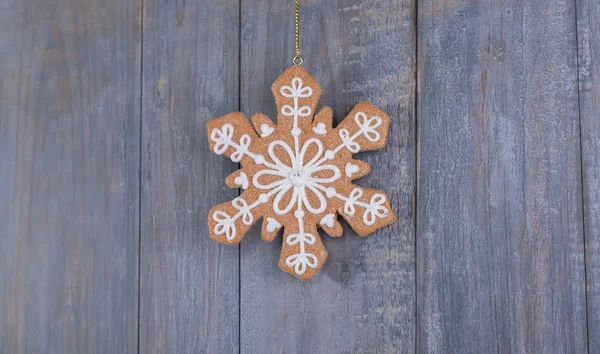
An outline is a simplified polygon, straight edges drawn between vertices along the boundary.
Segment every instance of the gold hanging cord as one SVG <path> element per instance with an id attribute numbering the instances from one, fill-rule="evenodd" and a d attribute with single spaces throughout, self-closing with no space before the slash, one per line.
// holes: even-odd
<path id="1" fill-rule="evenodd" d="M 295 55 L 293 59 L 293 63 L 296 65 L 302 65 L 303 61 L 303 58 L 300 53 L 300 0 L 295 0 Z"/>

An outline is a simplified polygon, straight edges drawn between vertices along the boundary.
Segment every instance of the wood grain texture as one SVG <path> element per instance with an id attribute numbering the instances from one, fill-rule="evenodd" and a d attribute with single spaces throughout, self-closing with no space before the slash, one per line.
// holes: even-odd
<path id="1" fill-rule="evenodd" d="M 447 1 L 421 0 L 419 4 L 418 31 L 418 129 L 417 294 L 418 351 L 425 353 L 489 353 L 493 352 L 566 353 L 583 353 L 587 350 L 582 216 L 577 84 L 575 3 L 567 0 L 528 1 L 463 0 Z"/>
<path id="2" fill-rule="evenodd" d="M 0 353 L 136 353 L 137 344 L 139 128 L 140 28 L 137 16 L 140 1 L 65 1 L 1 0 L 0 8 Z"/>
<path id="3" fill-rule="evenodd" d="M 320 233 L 330 256 L 321 270 L 311 281 L 301 281 L 278 269 L 282 237 L 269 244 L 260 240 L 260 227 L 255 227 L 241 243 L 241 353 L 408 352 L 415 351 L 414 299 L 414 122 L 414 67 L 415 48 L 414 1 L 383 1 L 302 1 L 301 43 L 305 69 L 319 82 L 324 91 L 319 106 L 331 106 L 337 124 L 343 119 L 353 106 L 363 100 L 368 100 L 386 111 L 393 118 L 387 147 L 382 151 L 358 155 L 372 165 L 372 172 L 356 183 L 386 191 L 398 216 L 399 222 L 362 239 L 345 224 L 344 236 L 336 240 Z M 275 120 L 275 106 L 270 89 L 272 82 L 291 64 L 293 53 L 293 2 L 265 1 L 242 1 L 241 111 L 248 116 L 261 111 Z"/>
<path id="4" fill-rule="evenodd" d="M 579 94 L 581 131 L 584 215 L 585 248 L 587 304 L 589 347 L 591 352 L 600 348 L 600 3 L 592 0 L 578 0 L 577 5 L 579 69 Z"/>
<path id="5" fill-rule="evenodd" d="M 140 353 L 232 353 L 238 351 L 239 248 L 220 245 L 208 238 L 207 216 L 210 206 L 237 197 L 237 190 L 228 189 L 222 180 L 238 167 L 223 157 L 210 153 L 206 135 L 206 124 L 208 120 L 238 109 L 239 93 L 238 76 L 239 46 L 238 35 L 239 1 L 181 1 L 149 0 L 144 3 L 143 77 L 141 244 L 140 325 Z"/>

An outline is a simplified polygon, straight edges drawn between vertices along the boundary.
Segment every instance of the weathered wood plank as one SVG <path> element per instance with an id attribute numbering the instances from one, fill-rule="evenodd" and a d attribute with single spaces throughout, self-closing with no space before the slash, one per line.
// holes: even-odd
<path id="1" fill-rule="evenodd" d="M 239 1 L 156 1 L 145 1 L 143 55 L 141 249 L 140 353 L 232 353 L 238 351 L 239 248 L 220 245 L 210 240 L 207 231 L 207 216 L 210 206 L 237 196 L 237 190 L 228 190 L 222 180 L 237 167 L 228 160 L 210 153 L 206 135 L 206 121 L 239 108 L 238 68 L 239 54 Z"/>
<path id="2" fill-rule="evenodd" d="M 0 157 L 0 353 L 133 353 L 137 351 L 139 146 L 140 25 L 136 16 L 141 4 L 138 0 L 116 1 L 65 1 L 1 0 L 0 6 Z"/>
<path id="3" fill-rule="evenodd" d="M 421 0 L 419 4 L 418 124 L 417 269 L 417 294 L 418 352 L 485 353 L 500 352 L 586 353 L 586 321 L 584 283 L 583 240 L 577 86 L 575 3 L 567 0 L 515 1 Z"/>
<path id="4" fill-rule="evenodd" d="M 586 270 L 587 286 L 588 341 L 590 350 L 600 348 L 600 3 L 592 0 L 577 0 L 578 41 L 579 67 L 579 85 L 581 132 L 583 187 Z"/>
<path id="5" fill-rule="evenodd" d="M 241 242 L 241 351 L 247 353 L 300 352 L 307 353 L 348 352 L 412 352 L 415 346 L 414 297 L 414 217 L 413 213 L 414 173 L 414 69 L 415 47 L 414 2 L 410 0 L 381 1 L 303 1 L 301 24 L 302 52 L 306 61 L 304 67 L 324 88 L 319 106 L 332 106 L 336 122 L 341 121 L 354 105 L 363 100 L 369 100 L 386 111 L 393 120 L 386 150 L 359 156 L 372 164 L 373 170 L 369 176 L 358 180 L 358 184 L 384 190 L 389 194 L 399 219 L 397 223 L 362 240 L 346 224 L 344 237 L 336 240 L 321 234 L 330 256 L 321 270 L 311 281 L 301 281 L 278 269 L 281 246 L 281 237 L 269 244 L 262 241 L 257 226 Z M 247 117 L 260 111 L 275 119 L 275 106 L 270 90 L 271 83 L 291 64 L 293 53 L 293 2 L 243 1 L 242 5 L 241 108 Z"/>

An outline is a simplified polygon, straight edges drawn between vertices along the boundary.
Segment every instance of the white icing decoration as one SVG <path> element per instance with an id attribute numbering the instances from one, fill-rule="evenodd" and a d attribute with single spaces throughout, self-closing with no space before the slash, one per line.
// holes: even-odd
<path id="1" fill-rule="evenodd" d="M 263 190 L 277 190 L 273 204 L 273 209 L 276 214 L 281 215 L 287 214 L 294 206 L 300 203 L 309 212 L 315 214 L 323 213 L 327 205 L 325 198 L 317 186 L 334 182 L 341 177 L 341 173 L 335 165 L 318 163 L 323 154 L 323 143 L 314 137 L 304 142 L 297 155 L 288 144 L 281 140 L 276 140 L 270 143 L 268 149 L 269 157 L 274 163 L 276 169 L 264 169 L 259 171 L 253 176 L 252 183 L 256 188 Z M 286 160 L 292 163 L 284 162 L 277 156 L 276 152 L 284 152 L 287 156 Z M 308 156 L 308 149 L 314 150 L 314 155 Z M 281 205 L 282 200 L 287 200 L 287 205 Z M 268 183 L 262 183 L 263 176 L 269 178 L 264 178 Z M 318 172 L 322 177 L 314 176 Z M 291 192 L 291 198 L 287 197 Z"/>
<path id="2" fill-rule="evenodd" d="M 232 241 L 236 236 L 236 231 L 235 221 L 241 217 L 242 221 L 245 225 L 252 225 L 254 219 L 251 211 L 256 205 L 256 203 L 249 205 L 243 198 L 240 197 L 233 199 L 232 204 L 239 212 L 232 217 L 219 209 L 214 212 L 212 217 L 217 223 L 214 228 L 215 235 L 220 235 L 225 234 L 228 241 Z"/>
<path id="3" fill-rule="evenodd" d="M 312 245 L 317 241 L 314 235 L 306 233 L 299 233 L 297 234 L 290 234 L 286 239 L 286 243 L 291 246 L 298 244 L 300 245 L 300 251 L 299 253 L 288 256 L 285 261 L 286 265 L 294 268 L 296 275 L 302 275 L 306 271 L 307 267 L 316 268 L 318 264 L 318 259 L 314 254 L 305 252 L 304 248 L 306 244 Z"/>
<path id="4" fill-rule="evenodd" d="M 331 213 L 330 214 L 326 214 L 320 221 L 320 225 L 330 227 L 328 228 L 332 228 L 334 226 L 335 218 L 334 220 L 335 215 Z"/>
<path id="5" fill-rule="evenodd" d="M 314 133 L 319 135 L 323 135 L 327 133 L 326 129 L 326 125 L 322 122 L 320 122 L 314 127 L 312 129 Z"/>
<path id="6" fill-rule="evenodd" d="M 356 214 L 356 205 L 364 209 L 363 217 L 363 221 L 367 226 L 371 226 L 375 224 L 377 218 L 386 218 L 389 214 L 389 210 L 383 205 L 387 200 L 384 194 L 376 193 L 371 196 L 369 203 L 366 203 L 359 200 L 362 197 L 363 193 L 362 189 L 358 188 L 354 188 L 348 197 L 338 193 L 332 188 L 319 187 L 319 189 L 324 190 L 329 198 L 335 197 L 344 201 L 344 206 L 343 211 L 345 215 L 352 216 Z"/>
<path id="7" fill-rule="evenodd" d="M 232 124 L 226 123 L 220 129 L 216 128 L 211 131 L 210 139 L 215 143 L 214 148 L 214 152 L 219 155 L 224 154 L 228 147 L 232 147 L 235 151 L 231 154 L 230 159 L 235 162 L 239 162 L 243 158 L 244 154 L 254 160 L 256 164 L 267 166 L 269 168 L 274 168 L 276 166 L 264 160 L 264 156 L 252 152 L 248 149 L 251 143 L 251 138 L 249 135 L 245 134 L 240 137 L 239 144 L 233 141 L 234 128 Z"/>
<path id="8" fill-rule="evenodd" d="M 365 210 L 363 217 L 363 221 L 365 224 L 370 226 L 374 224 L 377 218 L 383 218 L 388 215 L 388 211 L 386 207 L 381 204 L 386 203 L 386 198 L 384 194 L 377 193 L 372 196 L 370 200 L 369 205 Z"/>
<path id="9" fill-rule="evenodd" d="M 240 186 L 244 189 L 247 189 L 248 187 L 248 178 L 246 174 L 247 173 L 242 172 L 234 179 L 234 183 L 239 186 Z"/>
<path id="10" fill-rule="evenodd" d="M 236 228 L 234 222 L 230 216 L 224 212 L 219 210 L 215 210 L 212 217 L 217 223 L 214 228 L 214 231 L 216 235 L 226 234 L 226 239 L 229 241 L 233 240 L 236 236 Z"/>
<path id="11" fill-rule="evenodd" d="M 237 147 L 235 152 L 231 154 L 230 158 L 233 162 L 237 162 L 241 161 L 242 157 L 248 152 L 248 148 L 251 142 L 251 139 L 249 135 L 245 134 L 240 138 L 240 141 Z"/>
<path id="12" fill-rule="evenodd" d="M 281 111 L 282 116 L 293 116 L 293 126 L 290 132 L 294 138 L 294 151 L 282 141 L 271 143 L 268 150 L 271 158 L 275 147 L 281 145 L 290 158 L 291 166 L 284 165 L 279 159 L 272 159 L 278 163 L 278 175 L 283 177 L 281 184 L 281 189 L 275 197 L 273 208 L 275 212 L 281 215 L 286 213 L 297 203 L 297 209 L 294 214 L 298 222 L 299 233 L 287 235 L 286 243 L 291 246 L 299 244 L 299 252 L 288 256 L 285 261 L 286 265 L 293 268 L 297 275 L 303 275 L 307 267 L 316 268 L 319 262 L 315 255 L 305 251 L 306 244 L 313 245 L 316 241 L 315 236 L 304 232 L 304 206 L 310 213 L 317 214 L 323 212 L 327 206 L 326 201 L 319 189 L 323 183 L 330 183 L 340 178 L 341 174 L 338 168 L 333 165 L 322 165 L 324 160 L 320 158 L 323 153 L 323 143 L 316 138 L 308 139 L 300 149 L 299 138 L 301 131 L 298 126 L 298 118 L 311 116 L 312 111 L 309 106 L 299 106 L 299 99 L 312 96 L 313 89 L 303 85 L 302 79 L 296 77 L 292 79 L 291 86 L 281 86 L 280 93 L 285 97 L 293 99 L 294 107 L 287 105 L 282 106 Z M 279 204 L 283 197 L 290 189 L 293 189 L 289 204 L 282 209 Z M 313 144 L 317 146 L 317 152 L 307 163 L 305 159 L 308 149 Z M 313 176 L 314 173 L 327 170 L 333 172 L 332 176 L 323 178 Z M 307 194 L 307 190 L 317 198 L 318 205 L 312 205 Z M 258 178 L 256 174 L 252 181 L 258 186 Z"/>
<path id="13" fill-rule="evenodd" d="M 379 141 L 381 137 L 379 133 L 376 129 L 382 124 L 382 119 L 378 116 L 374 116 L 370 118 L 363 112 L 357 112 L 354 117 L 354 120 L 360 129 L 351 136 L 348 130 L 344 128 L 340 129 L 338 133 L 342 143 L 333 151 L 337 152 L 341 147 L 345 147 L 353 153 L 359 152 L 361 148 L 359 144 L 354 140 L 361 135 L 371 142 L 375 142 Z"/>
<path id="14" fill-rule="evenodd" d="M 287 98 L 292 98 L 294 103 L 294 107 L 286 104 L 281 107 L 281 114 L 284 116 L 293 117 L 294 121 L 293 127 L 296 128 L 298 125 L 298 117 L 307 117 L 311 115 L 312 111 L 309 106 L 299 106 L 299 98 L 306 98 L 312 96 L 313 91 L 311 87 L 307 86 L 303 86 L 303 80 L 297 77 L 291 80 L 291 86 L 283 85 L 280 89 L 281 95 Z"/>
<path id="15" fill-rule="evenodd" d="M 264 156 L 259 154 L 254 156 L 255 163 L 260 165 L 264 163 L 265 161 Z"/>
<path id="16" fill-rule="evenodd" d="M 260 194 L 258 199 L 260 203 L 265 204 L 268 202 L 269 196 L 270 195 L 266 194 L 262 193 L 264 194 Z"/>
<path id="17" fill-rule="evenodd" d="M 265 219 L 267 223 L 266 226 L 266 231 L 269 232 L 273 232 L 277 230 L 283 226 L 275 219 L 270 217 L 269 217 Z"/>
<path id="18" fill-rule="evenodd" d="M 326 189 L 326 195 L 328 198 L 332 198 L 335 197 L 337 193 L 335 188 L 331 187 L 330 187 Z"/>
<path id="19" fill-rule="evenodd" d="M 214 148 L 214 152 L 219 155 L 223 154 L 229 146 L 232 140 L 234 129 L 233 125 L 227 123 L 222 126 L 220 130 L 216 128 L 211 131 L 210 138 L 215 144 Z"/>
<path id="20" fill-rule="evenodd" d="M 248 226 L 252 225 L 254 221 L 254 217 L 251 211 L 253 209 L 262 203 L 266 203 L 271 196 L 277 192 L 277 188 L 267 193 L 260 195 L 258 200 L 251 204 L 248 204 L 247 201 L 240 197 L 236 198 L 232 200 L 232 206 L 238 211 L 233 217 L 221 210 L 215 210 L 212 216 L 213 220 L 217 222 L 213 230 L 216 235 L 220 235 L 225 234 L 228 241 L 231 241 L 235 239 L 237 230 L 235 224 L 236 220 L 241 217 L 244 224 Z"/>
<path id="21" fill-rule="evenodd" d="M 233 199 L 232 203 L 235 209 L 239 210 L 242 220 L 245 225 L 252 225 L 253 221 L 253 215 L 250 210 L 251 210 L 250 206 L 248 204 L 245 200 L 240 197 Z"/>
<path id="22" fill-rule="evenodd" d="M 382 123 L 382 119 L 378 116 L 374 116 L 368 119 L 367 116 L 364 112 L 357 112 L 354 117 L 354 120 L 360 129 L 358 133 L 360 133 L 365 136 L 366 139 L 371 142 L 377 142 L 380 138 L 380 134 L 376 130 Z"/>
<path id="23" fill-rule="evenodd" d="M 359 166 L 355 164 L 348 162 L 345 166 L 345 172 L 346 176 L 350 178 L 353 174 L 359 171 Z"/>
<path id="24" fill-rule="evenodd" d="M 342 145 L 346 146 L 347 149 L 353 153 L 356 153 L 360 151 L 360 145 L 356 142 L 354 141 L 355 137 L 353 136 L 355 135 L 351 136 L 347 129 L 340 129 L 338 133 L 343 143 Z"/>
<path id="25" fill-rule="evenodd" d="M 358 188 L 354 188 L 351 192 L 349 196 L 345 199 L 344 209 L 344 213 L 351 216 L 355 214 L 355 205 L 358 204 L 358 200 L 363 194 L 363 193 L 362 189 Z"/>
<path id="26" fill-rule="evenodd" d="M 274 128 L 269 125 L 265 123 L 264 123 L 260 125 L 260 129 L 261 133 L 260 136 L 264 138 L 265 137 L 267 137 L 273 133 L 274 129 Z"/>

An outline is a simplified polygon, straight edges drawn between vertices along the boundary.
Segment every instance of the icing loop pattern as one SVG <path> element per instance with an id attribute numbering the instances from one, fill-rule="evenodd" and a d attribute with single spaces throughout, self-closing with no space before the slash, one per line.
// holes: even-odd
<path id="1" fill-rule="evenodd" d="M 250 136 L 246 134 L 240 138 L 240 142 L 236 147 L 235 145 L 236 150 L 230 157 L 233 162 L 239 162 L 248 151 L 248 147 L 250 146 L 251 140 Z"/>
<path id="2" fill-rule="evenodd" d="M 306 117 L 310 116 L 311 112 L 311 111 L 310 107 L 306 106 L 299 107 L 292 107 L 288 105 L 284 105 L 282 109 L 282 114 L 285 116 L 289 116 Z"/>
<path id="3" fill-rule="evenodd" d="M 383 205 L 386 201 L 386 196 L 382 194 L 377 193 L 372 196 L 363 216 L 363 220 L 366 225 L 373 225 L 377 218 L 385 218 L 388 214 L 388 209 Z"/>
<path id="4" fill-rule="evenodd" d="M 280 89 L 281 95 L 287 98 L 307 98 L 312 96 L 313 92 L 312 88 L 308 86 L 304 86 L 303 80 L 297 77 L 291 80 L 291 86 L 283 85 Z"/>
<path id="5" fill-rule="evenodd" d="M 376 130 L 382 123 L 382 119 L 378 116 L 374 116 L 370 118 L 363 112 L 357 112 L 354 117 L 354 120 L 360 129 L 359 132 L 365 136 L 365 138 L 371 142 L 375 142 L 379 141 L 380 137 L 380 133 Z"/>
<path id="6" fill-rule="evenodd" d="M 269 146 L 269 156 L 275 165 L 275 169 L 263 169 L 254 175 L 252 183 L 256 188 L 263 190 L 271 190 L 275 188 L 277 192 L 273 204 L 274 212 L 279 215 L 287 214 L 296 205 L 304 206 L 310 213 L 317 214 L 323 212 L 327 206 L 326 200 L 321 191 L 323 184 L 333 183 L 342 176 L 339 168 L 331 164 L 324 164 L 319 161 L 323 153 L 323 144 L 317 139 L 313 138 L 305 141 L 297 157 L 291 146 L 280 140 L 273 141 Z M 274 151 L 277 146 L 286 156 L 285 160 L 290 160 L 291 164 L 282 162 L 280 158 L 281 154 Z M 316 150 L 315 154 L 310 158 L 306 153 L 312 144 Z M 314 174 L 325 172 L 330 176 L 319 177 Z M 318 204 L 314 205 L 310 199 L 316 199 Z M 283 199 L 288 201 L 285 205 L 281 205 Z M 270 182 L 263 184 L 262 179 Z"/>
<path id="7" fill-rule="evenodd" d="M 221 155 L 224 153 L 231 143 L 234 130 L 233 125 L 229 124 L 224 124 L 221 129 L 213 129 L 210 135 L 210 139 L 215 143 L 213 150 L 216 154 Z"/>
<path id="8" fill-rule="evenodd" d="M 231 124 L 225 124 L 219 129 L 213 129 L 210 136 L 211 140 L 215 143 L 214 152 L 219 155 L 224 154 L 228 147 L 232 147 L 236 150 L 231 154 L 230 159 L 234 162 L 240 162 L 244 155 L 248 153 L 251 142 L 251 137 L 247 134 L 241 135 L 239 143 L 235 143 L 233 140 L 234 128 Z"/>
<path id="9" fill-rule="evenodd" d="M 239 197 L 237 198 L 236 198 L 232 201 L 232 205 L 239 211 L 239 215 L 241 215 L 243 223 L 248 226 L 253 224 L 253 214 L 251 213 L 251 209 L 247 202 L 243 199 Z"/>
<path id="10" fill-rule="evenodd" d="M 367 173 L 369 168 L 367 164 L 353 161 L 350 154 L 339 152 L 346 149 L 352 153 L 380 148 L 385 144 L 389 119 L 381 110 L 367 103 L 360 103 L 337 129 L 332 128 L 331 110 L 320 111 L 313 123 L 313 114 L 321 90 L 311 77 L 300 67 L 292 67 L 274 84 L 273 89 L 278 107 L 278 119 L 287 123 L 275 125 L 264 117 L 252 118 L 257 131 L 253 130 L 239 113 L 210 121 L 208 126 L 211 148 L 217 155 L 226 154 L 233 162 L 242 162 L 242 170 L 227 179 L 228 186 L 245 189 L 241 196 L 213 208 L 209 216 L 209 230 L 212 238 L 218 241 L 233 244 L 237 243 L 257 219 L 264 218 L 263 239 L 271 241 L 278 230 L 283 226 L 285 234 L 280 265 L 282 269 L 302 279 L 311 278 L 327 258 L 327 253 L 318 235 L 316 226 L 323 227 L 330 235 L 340 236 L 343 230 L 336 218 L 339 212 L 355 230 L 363 236 L 396 220 L 386 195 L 378 191 L 353 186 L 350 181 Z M 299 118 L 306 119 L 300 127 Z"/>
<path id="11" fill-rule="evenodd" d="M 363 194 L 363 191 L 359 188 L 354 188 L 348 197 L 346 198 L 344 206 L 344 213 L 351 216 L 355 214 L 355 205 L 358 204 L 358 201 Z"/>
<path id="12" fill-rule="evenodd" d="M 314 91 L 308 86 L 303 86 L 303 80 L 297 77 L 291 80 L 291 86 L 284 85 L 280 88 L 280 92 L 283 97 L 292 98 L 294 103 L 293 107 L 286 104 L 281 107 L 281 115 L 289 117 L 293 117 L 294 119 L 293 123 L 294 129 L 297 129 L 298 124 L 297 123 L 298 117 L 309 117 L 312 113 L 312 109 L 308 106 L 299 106 L 299 99 L 311 97 Z M 296 136 L 300 133 L 296 131 L 292 131 L 292 134 Z"/>
<path id="13" fill-rule="evenodd" d="M 317 257 L 313 254 L 304 252 L 304 245 L 314 245 L 316 241 L 315 235 L 304 233 L 302 234 L 289 234 L 285 242 L 290 246 L 300 245 L 301 249 L 301 252 L 291 255 L 286 258 L 285 262 L 289 267 L 293 267 L 297 275 L 302 275 L 306 271 L 307 267 L 316 268 L 318 261 Z"/>
<path id="14" fill-rule="evenodd" d="M 359 152 L 360 150 L 360 145 L 356 142 L 354 141 L 355 137 L 356 136 L 350 136 L 350 134 L 347 129 L 340 129 L 339 134 L 340 138 L 342 141 L 342 145 L 346 147 L 350 152 L 355 153 Z"/>
<path id="15" fill-rule="evenodd" d="M 216 210 L 212 216 L 213 220 L 217 222 L 214 228 L 215 235 L 220 235 L 225 234 L 228 241 L 235 239 L 236 235 L 236 228 L 233 219 L 229 215 L 222 211 Z"/>
<path id="16" fill-rule="evenodd" d="M 244 225 L 251 226 L 255 220 L 251 210 L 262 202 L 258 201 L 250 205 L 243 198 L 239 197 L 232 200 L 232 205 L 238 212 L 232 217 L 223 211 L 219 210 L 215 210 L 212 216 L 213 219 L 216 223 L 213 230 L 216 235 L 220 235 L 225 234 L 228 241 L 235 239 L 237 231 L 235 223 L 237 219 L 241 218 Z"/>

